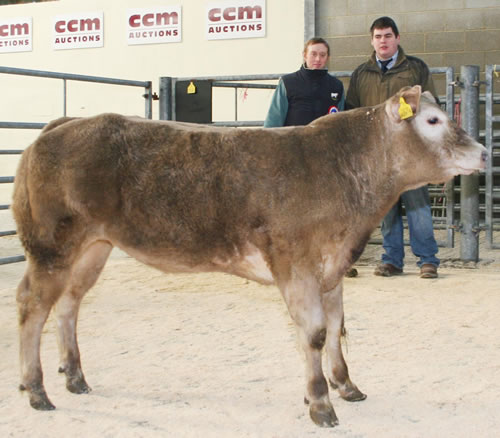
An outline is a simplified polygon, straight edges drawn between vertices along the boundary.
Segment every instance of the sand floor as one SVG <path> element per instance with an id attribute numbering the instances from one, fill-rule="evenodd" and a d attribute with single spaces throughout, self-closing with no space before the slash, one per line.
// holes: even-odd
<path id="1" fill-rule="evenodd" d="M 304 368 L 293 326 L 277 288 L 222 274 L 166 275 L 138 263 L 117 251 L 110 259 L 97 284 L 84 299 L 80 312 L 79 339 L 84 371 L 93 391 L 87 395 L 74 395 L 65 390 L 64 378 L 57 373 L 58 359 L 53 319 L 49 319 L 43 334 L 42 355 L 47 393 L 58 409 L 47 413 L 30 409 L 27 396 L 18 391 L 19 377 L 15 289 L 24 269 L 25 262 L 0 266 L 0 437 L 59 437 L 77 435 L 89 437 L 357 437 L 496 437 L 500 428 L 500 260 L 493 258 L 472 267 L 457 266 L 450 257 L 436 280 L 419 279 L 416 268 L 409 263 L 403 276 L 387 279 L 373 276 L 374 257 L 368 253 L 359 264 L 360 277 L 344 281 L 346 324 L 348 331 L 345 354 L 352 379 L 369 397 L 361 403 L 347 403 L 332 391 L 331 398 L 341 424 L 334 429 L 320 429 L 311 422 L 303 402 Z"/>

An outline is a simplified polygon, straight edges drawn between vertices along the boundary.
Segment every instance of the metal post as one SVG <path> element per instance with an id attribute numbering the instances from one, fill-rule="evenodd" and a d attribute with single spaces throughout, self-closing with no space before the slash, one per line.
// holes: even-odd
<path id="1" fill-rule="evenodd" d="M 67 116 L 67 80 L 65 79 L 63 79 L 63 116 Z"/>
<path id="2" fill-rule="evenodd" d="M 461 244 L 460 252 L 462 261 L 478 261 L 479 257 L 479 174 L 476 173 L 471 175 L 461 176 L 461 209 L 460 213 L 461 223 Z M 475 139 L 479 140 L 479 66 L 471 65 L 461 66 L 461 76 L 460 80 L 462 85 L 461 94 L 461 98 L 462 128 Z"/>
<path id="3" fill-rule="evenodd" d="M 493 117 L 493 106 L 494 102 L 493 85 L 493 72 L 496 66 L 491 65 L 487 65 L 485 73 L 486 87 L 485 116 L 485 145 L 488 151 L 488 159 L 486 164 L 485 181 L 485 215 L 486 237 L 486 242 L 489 249 L 493 249 L 493 181 Z"/>
<path id="4" fill-rule="evenodd" d="M 454 179 L 452 179 L 446 183 L 445 188 L 446 210 L 446 220 L 447 234 L 446 247 L 450 248 L 454 248 L 455 230 L 455 216 L 454 212 L 455 202 L 455 184 Z M 454 118 L 455 101 L 454 67 L 448 67 L 446 71 L 446 82 L 447 86 L 446 91 L 446 110 L 450 119 Z"/>
<path id="5" fill-rule="evenodd" d="M 145 101 L 145 118 L 150 119 L 152 119 L 152 103 L 153 99 L 152 92 L 152 82 L 148 81 L 146 86 L 145 87 L 145 95 L 144 93 Z"/>
<path id="6" fill-rule="evenodd" d="M 159 94 L 160 92 L 159 109 L 159 116 L 160 120 L 172 120 L 172 77 L 160 77 Z"/>

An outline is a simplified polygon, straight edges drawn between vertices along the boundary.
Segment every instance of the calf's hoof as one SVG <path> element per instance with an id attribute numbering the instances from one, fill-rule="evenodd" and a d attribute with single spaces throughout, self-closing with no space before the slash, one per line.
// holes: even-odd
<path id="1" fill-rule="evenodd" d="M 30 396 L 30 403 L 31 407 L 37 410 L 44 411 L 48 411 L 55 410 L 56 408 L 50 401 L 47 397 L 43 398 L 35 397 Z"/>
<path id="2" fill-rule="evenodd" d="M 28 389 L 25 385 L 21 384 L 19 387 L 20 390 L 23 391 L 27 390 L 29 394 L 29 400 L 31 407 L 37 410 L 43 411 L 47 411 L 54 410 L 55 406 L 51 402 L 48 397 L 43 387 L 39 387 L 31 389 Z"/>
<path id="3" fill-rule="evenodd" d="M 333 408 L 330 404 L 320 403 L 315 403 L 310 406 L 310 416 L 313 422 L 317 425 L 321 427 L 333 427 L 339 424 L 338 419 Z"/>
<path id="4" fill-rule="evenodd" d="M 66 389 L 74 394 L 88 394 L 92 389 L 87 383 L 84 379 L 69 379 L 66 383 Z"/>
<path id="5" fill-rule="evenodd" d="M 67 378 L 66 384 L 66 388 L 72 393 L 77 394 L 85 394 L 90 392 L 91 390 L 90 386 L 86 383 L 85 379 L 81 377 L 76 377 L 74 378 Z"/>
<path id="6" fill-rule="evenodd" d="M 353 388 L 348 391 L 339 391 L 340 396 L 345 400 L 351 402 L 364 401 L 367 397 L 367 395 L 363 393 L 357 388 Z"/>
<path id="7" fill-rule="evenodd" d="M 343 399 L 347 401 L 352 402 L 362 401 L 366 399 L 367 395 L 361 392 L 352 382 L 344 385 L 339 385 L 331 380 L 329 380 L 330 385 L 332 389 L 336 389 L 341 397 Z"/>

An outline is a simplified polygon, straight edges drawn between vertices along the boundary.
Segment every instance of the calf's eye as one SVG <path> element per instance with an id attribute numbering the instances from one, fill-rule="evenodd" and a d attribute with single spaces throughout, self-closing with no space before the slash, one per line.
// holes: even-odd
<path id="1" fill-rule="evenodd" d="M 437 117 L 433 117 L 428 119 L 428 123 L 432 125 L 436 124 L 440 121 L 439 120 Z"/>

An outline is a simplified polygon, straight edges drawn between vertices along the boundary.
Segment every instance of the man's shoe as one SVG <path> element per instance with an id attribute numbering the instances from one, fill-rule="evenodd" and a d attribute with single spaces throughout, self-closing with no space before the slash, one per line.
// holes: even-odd
<path id="1" fill-rule="evenodd" d="M 420 269 L 420 278 L 436 278 L 438 277 L 437 268 L 435 265 L 431 264 L 423 264 Z"/>
<path id="2" fill-rule="evenodd" d="M 383 264 L 378 265 L 374 272 L 374 275 L 386 277 L 390 277 L 396 275 L 401 275 L 403 272 L 403 270 L 391 264 L 387 263 L 383 263 Z"/>
<path id="3" fill-rule="evenodd" d="M 353 278 L 358 276 L 358 272 L 356 268 L 352 267 L 346 272 L 345 277 L 349 278 Z"/>

